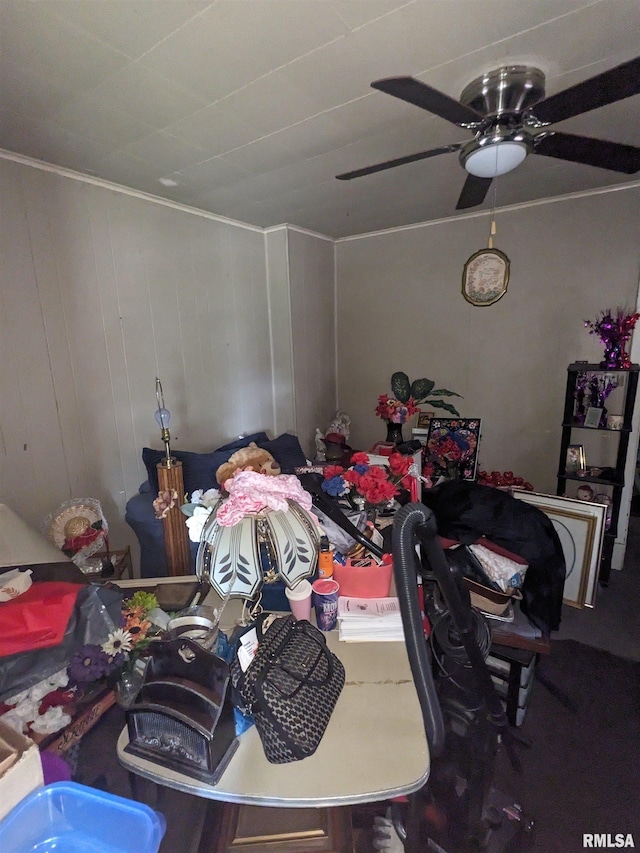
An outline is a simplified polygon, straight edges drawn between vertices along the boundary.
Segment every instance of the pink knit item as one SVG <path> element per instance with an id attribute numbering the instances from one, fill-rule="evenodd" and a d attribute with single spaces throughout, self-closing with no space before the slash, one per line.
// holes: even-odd
<path id="1" fill-rule="evenodd" d="M 252 471 L 242 471 L 224 482 L 224 489 L 230 494 L 216 514 L 216 520 L 222 526 L 233 526 L 248 514 L 258 512 L 266 508 L 288 511 L 287 499 L 293 500 L 309 512 L 312 505 L 311 495 L 305 491 L 295 475 L 286 475 L 270 476 Z"/>

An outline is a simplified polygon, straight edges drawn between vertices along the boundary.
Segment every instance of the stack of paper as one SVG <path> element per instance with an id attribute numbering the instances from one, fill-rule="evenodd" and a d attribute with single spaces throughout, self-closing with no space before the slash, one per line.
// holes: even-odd
<path id="1" fill-rule="evenodd" d="M 338 617 L 339 639 L 348 642 L 395 641 L 404 641 L 404 634 L 398 598 L 357 598 L 340 596 L 338 603 Z"/>

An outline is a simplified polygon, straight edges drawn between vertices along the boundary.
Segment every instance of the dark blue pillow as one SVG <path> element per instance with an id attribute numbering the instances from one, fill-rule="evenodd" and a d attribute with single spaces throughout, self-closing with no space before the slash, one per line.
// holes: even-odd
<path id="1" fill-rule="evenodd" d="M 306 466 L 307 460 L 296 435 L 285 433 L 273 440 L 255 441 L 262 448 L 269 451 L 279 465 L 282 473 L 289 474 L 295 473 L 295 467 Z"/>
<path id="2" fill-rule="evenodd" d="M 217 448 L 218 451 L 225 451 L 229 450 L 233 452 L 238 449 L 248 446 L 252 442 L 254 442 L 260 446 L 261 446 L 263 442 L 269 441 L 266 432 L 258 432 L 247 436 L 239 438 L 230 443 Z"/>
<path id="3" fill-rule="evenodd" d="M 220 465 L 226 462 L 237 449 L 248 446 L 250 442 L 268 442 L 268 438 L 265 432 L 260 432 L 236 440 L 213 451 L 206 453 L 197 453 L 188 451 L 172 450 L 170 455 L 178 461 L 182 462 L 184 488 L 188 498 L 196 489 L 204 489 L 217 488 L 216 472 Z M 146 468 L 152 491 L 158 492 L 159 487 L 157 469 L 157 464 L 163 460 L 165 456 L 164 451 L 144 447 L 142 453 L 142 458 Z"/>

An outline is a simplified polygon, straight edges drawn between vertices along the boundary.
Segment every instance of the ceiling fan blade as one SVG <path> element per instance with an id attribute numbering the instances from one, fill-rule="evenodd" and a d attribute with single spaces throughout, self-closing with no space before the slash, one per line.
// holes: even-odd
<path id="1" fill-rule="evenodd" d="M 542 122 L 555 123 L 640 93 L 640 57 L 638 57 L 555 94 L 535 105 L 531 112 Z"/>
<path id="2" fill-rule="evenodd" d="M 337 175 L 336 178 L 340 180 L 349 180 L 396 167 L 402 165 L 414 162 L 458 150 L 462 147 L 463 143 L 455 143 L 450 145 L 437 148 L 373 165 L 350 172 Z"/>
<path id="3" fill-rule="evenodd" d="M 581 136 L 557 132 L 542 133 L 534 141 L 534 153 L 556 158 L 598 167 L 628 174 L 633 174 L 640 171 L 640 148 L 624 144 Z"/>
<path id="4" fill-rule="evenodd" d="M 483 121 L 483 116 L 445 94 L 411 77 L 393 77 L 372 82 L 370 86 L 374 88 L 417 106 L 459 126 L 473 126 Z"/>
<path id="5" fill-rule="evenodd" d="M 493 178 L 483 178 L 468 174 L 456 206 L 457 210 L 465 209 L 479 205 L 483 202 L 492 183 Z"/>

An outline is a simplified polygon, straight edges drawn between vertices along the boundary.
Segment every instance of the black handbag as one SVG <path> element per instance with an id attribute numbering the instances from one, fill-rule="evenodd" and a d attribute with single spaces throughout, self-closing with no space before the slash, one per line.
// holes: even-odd
<path id="1" fill-rule="evenodd" d="M 327 646 L 325 636 L 307 620 L 296 621 L 292 615 L 276 618 L 263 633 L 261 620 L 256 624 L 258 643 L 256 654 L 244 673 L 235 657 L 231 664 L 231 676 L 236 694 L 236 702 L 242 710 L 253 717 L 268 762 L 279 764 L 302 759 L 314 753 L 323 736 L 345 681 L 344 667 L 337 657 Z"/>

